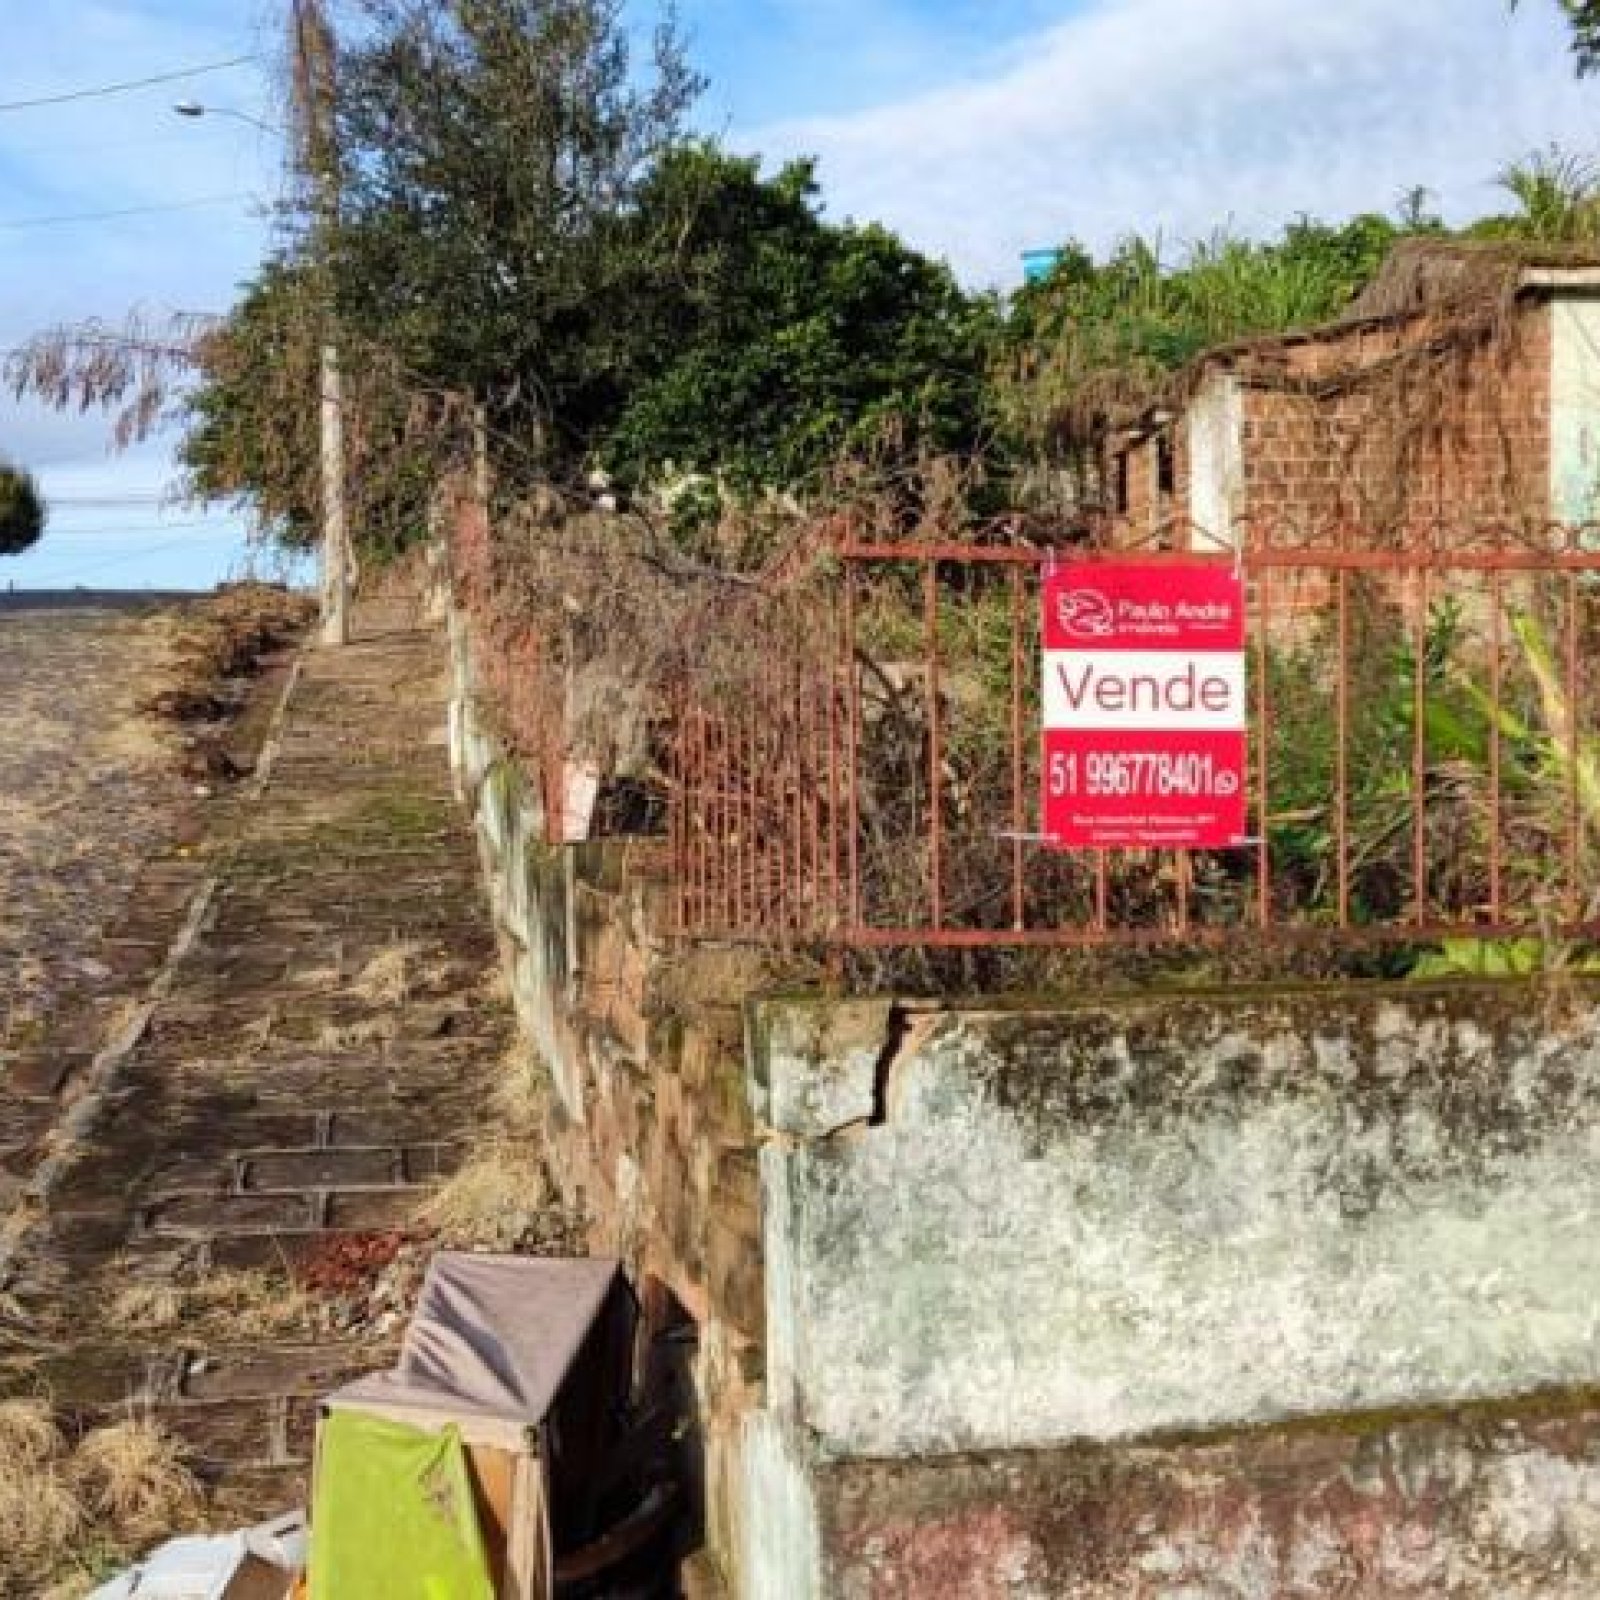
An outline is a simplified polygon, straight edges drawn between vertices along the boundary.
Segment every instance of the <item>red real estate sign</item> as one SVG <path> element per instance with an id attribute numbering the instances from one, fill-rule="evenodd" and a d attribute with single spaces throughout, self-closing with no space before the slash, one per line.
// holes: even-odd
<path id="1" fill-rule="evenodd" d="M 1043 589 L 1043 834 L 1060 848 L 1220 848 L 1243 842 L 1246 825 L 1245 605 L 1242 578 L 1232 566 L 1131 562 L 1077 563 L 1046 572 Z"/>

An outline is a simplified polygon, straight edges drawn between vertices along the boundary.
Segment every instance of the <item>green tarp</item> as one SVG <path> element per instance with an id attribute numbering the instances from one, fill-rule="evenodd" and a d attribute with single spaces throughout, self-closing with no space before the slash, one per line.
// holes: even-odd
<path id="1" fill-rule="evenodd" d="M 357 1411 L 335 1410 L 325 1417 L 319 1434 L 318 1465 L 312 1511 L 310 1600 L 494 1600 L 494 1590 L 460 1433 L 453 1426 L 431 1433 Z"/>

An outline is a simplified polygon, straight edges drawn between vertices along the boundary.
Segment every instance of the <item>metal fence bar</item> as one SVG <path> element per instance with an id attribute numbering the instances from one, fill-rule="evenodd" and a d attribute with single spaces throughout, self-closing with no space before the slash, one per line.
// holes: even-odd
<path id="1" fill-rule="evenodd" d="M 1415 593 L 1414 597 L 1411 806 L 1412 820 L 1413 917 L 1419 927 L 1428 921 L 1427 800 L 1428 767 L 1426 723 L 1429 632 L 1428 595 L 1428 568 L 1420 565 L 1414 574 Z"/>
<path id="2" fill-rule="evenodd" d="M 861 865 L 859 844 L 861 823 L 859 758 L 861 733 L 860 674 L 856 656 L 856 562 L 850 560 L 846 565 L 844 579 L 844 634 L 842 662 L 846 677 L 846 840 L 847 926 L 852 933 L 862 927 Z"/>
<path id="3" fill-rule="evenodd" d="M 827 633 L 827 651 L 825 657 L 828 739 L 828 803 L 825 833 L 828 889 L 828 921 L 817 931 L 832 933 L 841 903 L 842 863 L 841 858 L 844 808 L 841 741 L 842 729 L 842 709 L 840 703 L 841 660 L 848 660 L 847 653 L 841 649 L 842 615 L 832 615 Z"/>
<path id="4" fill-rule="evenodd" d="M 1023 657 L 1024 600 L 1022 570 L 1014 566 L 1010 573 L 1011 683 L 1010 727 L 1011 747 L 1011 913 L 1013 930 L 1022 930 L 1026 924 L 1026 894 L 1024 870 L 1024 834 L 1027 828 L 1024 789 L 1025 772 L 1023 706 L 1025 663 Z"/>
<path id="5" fill-rule="evenodd" d="M 1567 914 L 1570 920 L 1581 915 L 1584 897 L 1581 876 L 1583 825 L 1580 779 L 1582 757 L 1579 646 L 1580 624 L 1580 592 L 1578 574 L 1568 571 L 1565 585 L 1566 612 L 1564 685 L 1567 728 L 1567 806 L 1568 814 L 1566 867 L 1567 885 Z"/>
<path id="6" fill-rule="evenodd" d="M 1336 718 L 1335 783 L 1335 815 L 1337 922 L 1342 929 L 1350 925 L 1351 905 L 1349 738 L 1350 678 L 1350 572 L 1341 569 L 1336 575 L 1338 648 Z"/>
<path id="7" fill-rule="evenodd" d="M 1270 826 L 1270 774 L 1273 727 L 1268 648 L 1270 632 L 1272 568 L 1259 565 L 1257 569 L 1257 624 L 1255 629 L 1256 685 L 1256 846 L 1257 908 L 1258 926 L 1265 931 L 1272 924 L 1272 890 Z"/>
<path id="8" fill-rule="evenodd" d="M 1600 551 L 1495 524 L 1471 531 L 1343 529 L 1303 544 L 1253 539 L 1238 558 L 1248 578 L 1252 836 L 1246 847 L 1213 851 L 1095 851 L 1062 857 L 1036 835 L 1033 582 L 1046 550 L 965 540 L 848 541 L 833 547 L 833 573 L 752 601 L 756 663 L 748 692 L 708 694 L 690 673 L 669 709 L 667 846 L 674 864 L 674 921 L 687 935 L 806 939 L 861 948 L 1063 947 L 1224 943 L 1246 931 L 1272 941 L 1339 938 L 1356 945 L 1468 935 L 1584 934 L 1592 826 L 1582 776 L 1595 718 L 1587 623 Z M 552 658 L 507 617 L 479 636 L 502 644 L 487 674 L 552 803 L 559 803 L 557 766 L 568 744 Z M 1544 617 L 1552 632 L 1546 670 L 1511 646 L 1511 617 Z M 488 550 L 476 527 L 461 526 L 456 573 L 474 575 Z M 1216 565 L 1215 554 L 1174 550 L 1157 559 Z M 493 618 L 493 588 L 463 581 Z M 1531 774 L 1546 785 L 1543 805 L 1527 793 Z M 1450 629 L 1436 625 L 1447 603 L 1458 607 Z M 1380 781 L 1398 768 L 1410 793 Z"/>
<path id="9" fill-rule="evenodd" d="M 1504 574 L 1497 570 L 1490 574 L 1490 648 L 1489 814 L 1489 913 L 1491 921 L 1499 921 L 1503 913 L 1503 839 L 1502 835 L 1504 667 Z"/>
<path id="10" fill-rule="evenodd" d="M 928 727 L 929 893 L 930 921 L 935 926 L 942 925 L 944 918 L 944 842 L 942 713 L 939 668 L 939 609 L 937 563 L 930 559 L 924 565 L 924 612 L 926 695 Z"/>

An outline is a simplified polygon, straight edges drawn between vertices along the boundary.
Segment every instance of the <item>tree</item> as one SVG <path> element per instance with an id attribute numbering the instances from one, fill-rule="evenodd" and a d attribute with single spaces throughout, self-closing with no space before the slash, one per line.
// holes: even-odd
<path id="1" fill-rule="evenodd" d="M 0 555 L 14 555 L 22 553 L 38 541 L 44 531 L 46 516 L 44 502 L 31 475 L 19 468 L 0 462 Z"/>
<path id="2" fill-rule="evenodd" d="M 882 227 L 831 224 L 822 218 L 813 164 L 800 160 L 763 179 L 757 160 L 728 155 L 710 143 L 696 143 L 666 155 L 642 189 L 632 218 L 633 258 L 647 278 L 629 299 L 639 308 L 621 330 L 630 336 L 613 357 L 628 383 L 618 419 L 600 443 L 601 458 L 627 482 L 647 482 L 668 466 L 713 477 L 738 493 L 799 489 L 842 453 L 874 446 L 891 430 L 899 454 L 972 450 L 984 429 L 986 348 L 999 323 L 994 301 L 965 295 L 947 267 L 915 252 Z"/>
<path id="3" fill-rule="evenodd" d="M 1555 0 L 1567 19 L 1572 33 L 1572 45 L 1579 76 L 1585 76 L 1600 70 L 1600 0 Z M 1510 0 L 1514 8 L 1520 0 Z"/>
<path id="4" fill-rule="evenodd" d="M 318 444 L 319 322 L 314 274 L 305 263 L 282 257 L 267 262 L 223 323 L 197 343 L 193 362 L 200 381 L 185 397 L 185 429 L 179 453 L 197 499 L 251 501 L 262 527 L 285 548 L 307 552 L 318 545 L 321 519 Z"/>
<path id="5" fill-rule="evenodd" d="M 1576 243 L 1600 237 L 1600 170 L 1591 159 L 1568 152 L 1553 144 L 1503 168 L 1496 180 L 1499 187 L 1518 201 L 1517 213 L 1483 219 L 1467 230 L 1474 237 L 1520 239 L 1541 243 Z"/>
<path id="6" fill-rule="evenodd" d="M 684 115 L 700 90 L 669 17 L 660 25 L 649 64 L 634 62 L 622 0 L 362 0 L 365 24 L 351 31 L 337 68 L 342 209 L 331 240 L 342 324 L 391 352 L 418 384 L 464 391 L 489 404 L 500 430 L 544 441 L 542 466 L 557 473 L 580 464 L 595 433 L 613 417 L 620 401 L 619 376 L 607 358 L 625 309 L 619 290 L 638 279 L 628 252 L 627 212 L 654 162 L 678 137 Z"/>
<path id="7" fill-rule="evenodd" d="M 1350 303 L 1401 236 L 1444 232 L 1415 195 L 1407 196 L 1402 221 L 1366 214 L 1335 226 L 1303 217 L 1288 225 L 1277 240 L 1257 243 L 1220 232 L 1169 260 L 1160 240 L 1130 235 L 1101 263 L 1079 245 L 1068 245 L 1051 277 L 1020 292 L 1014 303 L 999 386 L 1000 406 L 1025 449 L 1051 460 L 1073 462 L 1096 441 L 1109 414 L 1158 397 L 1164 380 L 1213 345 L 1329 320 Z"/>
<path id="8" fill-rule="evenodd" d="M 323 536 L 318 427 L 322 288 L 316 268 L 306 259 L 279 256 L 266 264 L 225 321 L 196 342 L 193 366 L 199 381 L 183 398 L 185 433 L 179 450 L 193 497 L 249 503 L 266 533 L 286 549 L 313 550 Z M 384 348 L 363 343 L 347 347 L 343 405 L 349 508 L 363 554 L 382 557 L 406 549 L 425 535 L 429 497 L 441 455 L 462 433 L 449 425 L 446 409 L 415 394 Z"/>

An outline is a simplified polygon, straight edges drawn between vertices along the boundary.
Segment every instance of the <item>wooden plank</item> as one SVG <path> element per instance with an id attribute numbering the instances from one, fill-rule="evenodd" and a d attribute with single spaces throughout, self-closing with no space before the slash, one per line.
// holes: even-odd
<path id="1" fill-rule="evenodd" d="M 485 1445 L 468 1445 L 465 1450 L 481 1527 L 490 1559 L 491 1573 L 497 1595 L 504 1592 L 508 1546 L 515 1502 L 516 1456 L 509 1452 Z"/>

